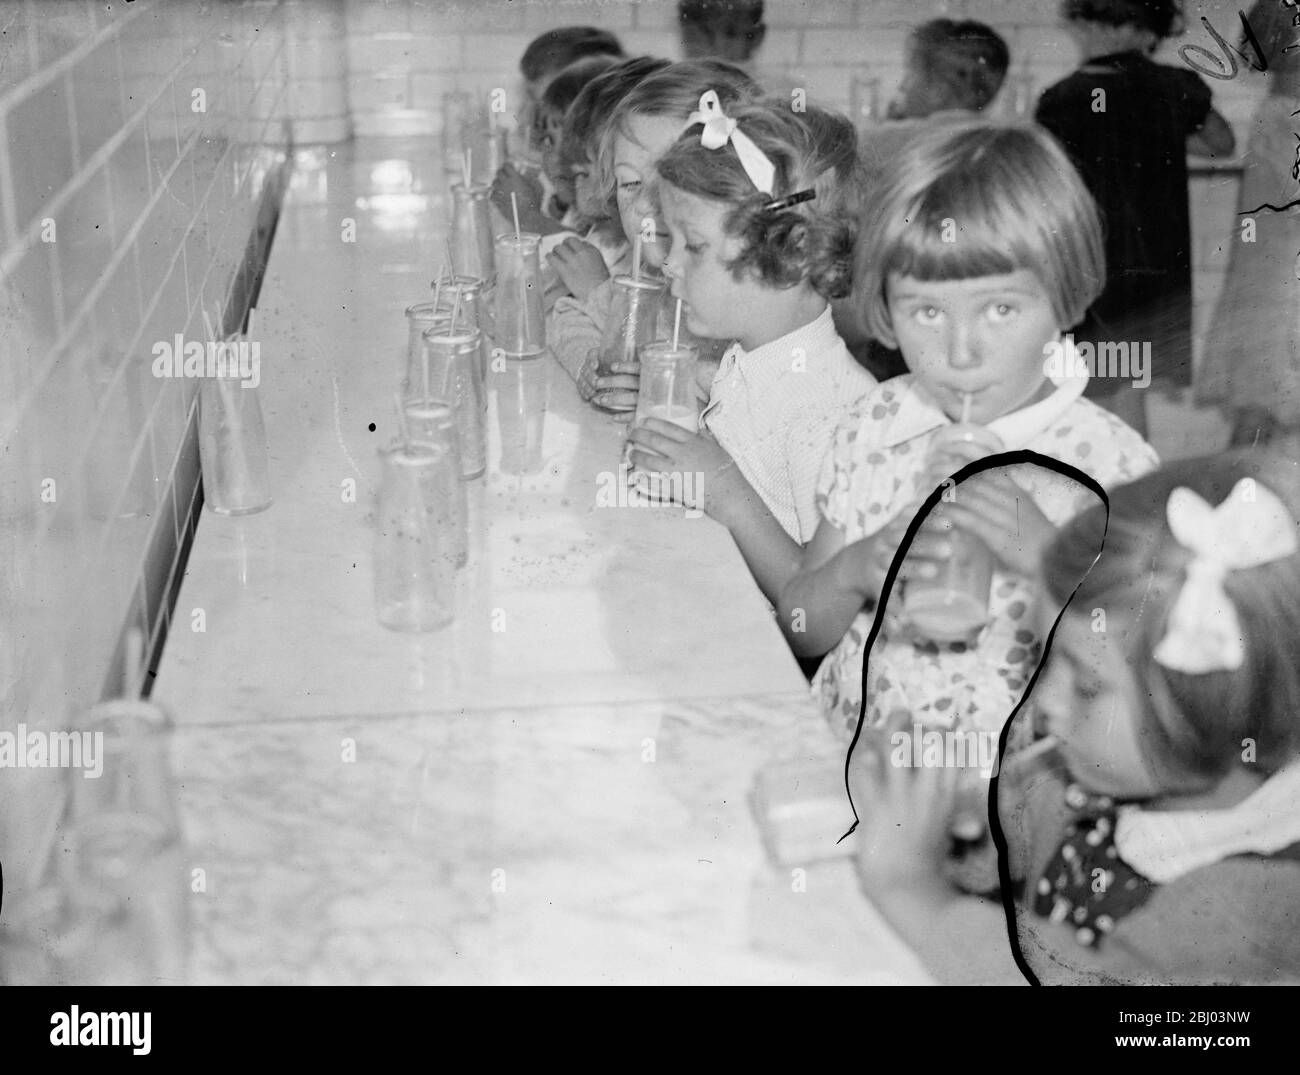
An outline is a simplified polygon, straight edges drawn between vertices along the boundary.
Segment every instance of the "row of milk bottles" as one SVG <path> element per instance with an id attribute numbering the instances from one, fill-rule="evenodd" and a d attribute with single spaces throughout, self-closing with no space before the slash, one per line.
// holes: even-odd
<path id="1" fill-rule="evenodd" d="M 492 177 L 509 158 L 509 131 L 484 112 L 474 113 L 470 96 L 455 92 L 444 97 L 444 156 L 452 181 L 446 261 L 434 285 L 434 299 L 407 307 L 407 343 L 399 393 L 400 439 L 379 451 L 382 470 L 376 519 L 375 597 L 378 622 L 394 631 L 425 632 L 445 627 L 456 617 L 456 573 L 469 563 L 472 501 L 468 488 L 487 471 L 486 430 L 488 372 L 495 357 L 515 364 L 540 357 L 546 349 L 539 234 L 503 228 L 489 201 Z"/>

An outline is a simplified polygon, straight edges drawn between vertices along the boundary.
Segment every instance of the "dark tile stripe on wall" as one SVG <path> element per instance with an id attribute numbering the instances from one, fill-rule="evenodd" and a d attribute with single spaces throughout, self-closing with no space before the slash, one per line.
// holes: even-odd
<path id="1" fill-rule="evenodd" d="M 153 343 L 174 338 L 205 339 L 202 311 L 215 311 L 224 323 L 241 323 L 249 273 L 242 267 L 288 158 L 285 10 L 284 0 L 208 3 L 174 0 L 110 5 L 82 0 L 0 0 L 0 374 L 0 725 L 59 723 L 142 674 L 123 668 L 125 628 L 142 630 L 148 655 L 162 644 L 199 505 L 195 386 L 151 376 Z"/>

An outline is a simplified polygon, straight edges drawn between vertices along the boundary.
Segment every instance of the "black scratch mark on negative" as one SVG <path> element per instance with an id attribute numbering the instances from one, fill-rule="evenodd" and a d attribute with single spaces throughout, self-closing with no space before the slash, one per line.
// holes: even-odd
<path id="1" fill-rule="evenodd" d="M 1300 205 L 1300 199 L 1296 199 L 1281 206 L 1275 206 L 1270 203 L 1265 203 L 1253 209 L 1237 213 L 1239 215 L 1252 215 L 1266 209 L 1271 211 L 1280 213 Z"/>
<path id="2" fill-rule="evenodd" d="M 1044 641 L 1042 654 L 1018 702 L 1004 723 L 999 738 L 996 767 L 990 780 L 988 808 L 990 832 L 997 849 L 1000 890 L 1012 957 L 1030 985 L 1041 984 L 1029 965 L 1020 946 L 1006 837 L 1001 827 L 997 806 L 998 787 L 1011 724 L 1030 697 L 1047 659 L 1058 626 L 1087 575 L 1077 583 L 1055 619 Z M 898 573 L 923 522 L 940 500 L 947 483 L 936 487 L 914 515 L 887 572 L 864 649 L 859 717 L 845 760 L 844 783 L 855 821 L 836 843 L 844 840 L 855 831 L 859 820 L 849 781 L 851 759 L 862 733 L 867 703 L 868 668 L 871 651 L 884 623 L 884 616 Z M 1105 489 L 1091 476 L 1067 463 L 1028 449 L 995 454 L 969 464 L 951 476 L 957 483 L 982 471 L 1025 463 L 1035 464 L 1077 481 L 1097 495 L 1105 507 L 1106 517 L 1101 546 L 1089 567 L 1094 566 L 1101 555 L 1110 521 L 1110 501 Z"/>

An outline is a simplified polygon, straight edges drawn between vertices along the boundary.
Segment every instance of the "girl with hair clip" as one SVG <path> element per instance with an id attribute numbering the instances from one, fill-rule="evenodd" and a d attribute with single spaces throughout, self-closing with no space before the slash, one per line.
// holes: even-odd
<path id="1" fill-rule="evenodd" d="M 759 96 L 759 86 L 739 68 L 717 60 L 695 60 L 673 63 L 639 81 L 617 105 L 600 135 L 593 178 L 598 188 L 612 197 L 624 235 L 631 239 L 640 231 L 642 270 L 652 276 L 659 273 L 668 239 L 655 195 L 655 162 L 675 142 L 705 91 L 713 88 L 726 108 Z M 582 295 L 558 299 L 546 323 L 550 351 L 577 382 L 581 397 L 609 410 L 634 410 L 639 381 L 637 366 L 615 366 L 608 375 L 597 376 L 595 356 L 614 302 L 613 280 L 603 278 Z M 566 253 L 550 262 L 560 272 Z M 587 256 L 588 267 L 594 269 L 594 257 Z"/>
<path id="2" fill-rule="evenodd" d="M 699 435 L 651 418 L 631 432 L 632 462 L 646 470 L 702 474 L 702 503 L 694 505 L 729 527 L 764 594 L 773 602 L 797 565 L 801 548 L 813 536 L 818 517 L 814 500 L 817 474 L 837 423 L 876 381 L 853 361 L 833 322 L 829 300 L 847 294 L 850 285 L 858 172 L 855 135 L 848 120 L 815 107 L 796 114 L 783 102 L 765 102 L 724 111 L 716 94 L 704 93 L 686 131 L 659 162 L 660 196 L 672 246 L 664 267 L 690 332 L 710 339 L 734 339 L 712 383 Z"/>
<path id="3" fill-rule="evenodd" d="M 821 520 L 797 572 L 780 595 L 781 621 L 797 655 L 826 656 L 813 684 L 831 727 L 851 736 L 863 712 L 863 663 L 886 573 L 921 503 L 962 466 L 1000 450 L 1028 449 L 1080 468 L 1107 489 L 1155 468 L 1156 454 L 1131 428 L 1081 397 L 1090 378 L 1063 334 L 1101 289 L 1104 279 L 1100 226 L 1094 204 L 1059 145 L 1037 127 L 972 120 L 916 136 L 883 174 L 859 237 L 855 291 L 875 337 L 900 350 L 911 372 L 883 382 L 846 417 L 834 436 L 816 491 Z M 1096 498 L 1085 486 L 1043 467 L 1025 463 L 973 475 L 951 490 L 910 545 L 899 576 L 903 583 L 935 577 L 955 552 L 946 525 L 987 546 L 994 560 L 985 624 L 976 631 L 920 632 L 900 611 L 899 585 L 871 653 L 864 722 L 878 726 L 898 709 L 925 723 L 999 733 L 1036 665 L 1039 638 L 1032 623 L 1038 558 L 1057 528 Z M 954 422 L 972 439 L 952 442 Z"/>
<path id="4" fill-rule="evenodd" d="M 1300 981 L 1300 598 L 1299 483 L 1295 463 L 1277 456 L 1240 453 L 1177 463 L 1114 492 L 1109 515 L 1099 504 L 1061 531 L 1042 560 L 1045 587 L 1057 603 L 1071 602 L 1058 623 L 1032 703 L 1048 733 L 1035 757 L 1007 763 L 997 797 L 1017 893 L 1016 942 L 1026 965 L 1043 984 L 1256 984 Z M 1002 907 L 956 893 L 941 879 L 956 777 L 952 769 L 897 769 L 861 744 L 850 769 L 859 815 L 860 877 L 869 896 L 943 980 L 1016 980 Z"/>

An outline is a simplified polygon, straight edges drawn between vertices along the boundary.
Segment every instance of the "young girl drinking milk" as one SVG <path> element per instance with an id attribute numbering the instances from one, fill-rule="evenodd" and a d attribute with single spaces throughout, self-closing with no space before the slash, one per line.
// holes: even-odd
<path id="1" fill-rule="evenodd" d="M 724 112 L 715 93 L 707 93 L 683 135 L 658 163 L 660 198 L 672 244 L 664 269 L 690 332 L 707 338 L 734 340 L 713 380 L 699 435 L 651 418 L 632 431 L 632 461 L 645 470 L 702 474 L 703 509 L 730 529 L 763 591 L 772 600 L 817 527 L 816 478 L 837 423 L 876 382 L 852 358 L 834 326 L 829 301 L 849 292 L 858 174 L 854 130 L 846 119 L 813 107 L 799 114 L 777 99 Z"/>
<path id="2" fill-rule="evenodd" d="M 1031 973 L 1045 984 L 1253 984 L 1300 981 L 1300 633 L 1300 559 L 1297 535 L 1300 483 L 1292 460 L 1242 454 L 1181 462 L 1112 492 L 1109 517 L 1099 504 L 1073 521 L 1052 542 L 1043 561 L 1044 587 L 1057 607 L 1070 603 L 1052 638 L 1045 668 L 1029 699 L 1050 737 L 1046 753 L 1016 770 L 1009 762 L 997 794 L 1012 878 L 1018 883 L 1016 943 Z M 1016 980 L 1003 907 L 955 893 L 942 877 L 957 773 L 951 768 L 897 769 L 871 748 L 855 752 L 851 775 L 859 815 L 860 873 L 865 891 L 942 980 Z"/>
<path id="3" fill-rule="evenodd" d="M 1105 282 L 1100 228 L 1094 203 L 1061 149 L 1038 128 L 972 121 L 948 125 L 910 141 L 883 174 L 859 238 L 854 286 L 876 338 L 900 349 L 911 373 L 881 383 L 837 429 L 816 493 L 823 518 L 795 576 L 783 589 L 778 607 L 795 652 L 810 657 L 829 652 L 813 683 L 831 725 L 851 734 L 860 719 L 864 651 L 886 572 L 920 503 L 962 465 L 997 449 L 1029 449 L 1071 464 L 1108 488 L 1155 468 L 1152 448 L 1118 419 L 1082 398 L 1088 375 L 1084 364 L 1060 357 L 1062 328 L 1076 323 Z M 982 541 L 995 557 L 986 627 L 964 640 L 932 641 L 901 620 L 897 582 L 888 618 L 870 653 L 865 722 L 877 725 L 898 709 L 920 721 L 996 733 L 1009 716 L 1037 661 L 1039 639 L 1030 614 L 1037 596 L 1032 580 L 1041 553 L 1059 526 L 1096 498 L 1084 485 L 1042 467 L 1025 464 L 976 475 L 945 491 L 947 524 Z M 905 585 L 935 576 L 958 538 L 928 524 L 913 542 L 900 576 Z M 930 450 L 937 433 L 958 421 L 985 428 L 973 442 Z M 1072 376 L 1047 376 L 1057 366 Z"/>
<path id="4" fill-rule="evenodd" d="M 641 268 L 656 275 L 662 263 L 668 236 L 659 217 L 654 188 L 654 162 L 675 142 L 703 93 L 713 87 L 727 106 L 757 97 L 759 86 L 743 71 L 719 60 L 698 60 L 673 63 L 643 79 L 623 98 L 600 136 L 595 179 L 603 189 L 613 192 L 623 233 L 631 240 L 640 233 Z M 575 378 L 583 398 L 613 409 L 634 408 L 638 383 L 635 367 L 599 377 L 592 357 L 601 340 L 614 298 L 613 280 L 604 279 L 585 289 L 585 296 L 558 299 L 547 322 L 547 340 L 556 359 Z M 595 270 L 595 257 L 589 257 L 591 268 Z"/>
<path id="5" fill-rule="evenodd" d="M 614 276 L 630 274 L 632 247 L 623 231 L 613 190 L 605 190 L 596 181 L 596 162 L 600 138 L 616 107 L 637 84 L 668 65 L 670 61 L 639 56 L 615 65 L 584 86 L 565 113 L 560 138 L 559 152 L 561 166 L 571 178 L 575 196 L 575 222 L 584 234 L 569 236 L 543 250 L 549 270 L 557 274 L 567 292 L 581 303 L 600 284 Z"/>

